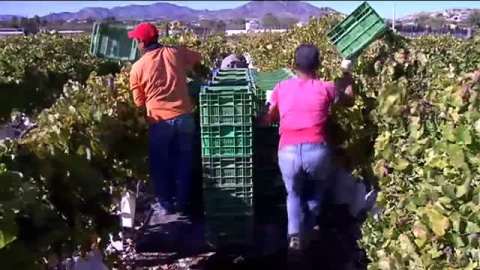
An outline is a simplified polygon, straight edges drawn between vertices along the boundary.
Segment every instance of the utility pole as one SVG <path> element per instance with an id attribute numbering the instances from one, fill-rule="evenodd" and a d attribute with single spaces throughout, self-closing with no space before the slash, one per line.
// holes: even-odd
<path id="1" fill-rule="evenodd" d="M 393 32 L 396 33 L 395 22 L 396 17 L 395 19 L 396 11 L 396 4 L 394 1 L 393 13 L 393 17 L 392 24 Z"/>

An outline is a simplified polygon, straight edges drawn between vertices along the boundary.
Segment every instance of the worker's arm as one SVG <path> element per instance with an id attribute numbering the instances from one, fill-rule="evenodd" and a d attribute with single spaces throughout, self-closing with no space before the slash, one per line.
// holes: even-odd
<path id="1" fill-rule="evenodd" d="M 278 84 L 274 89 L 271 96 L 269 100 L 267 100 L 267 101 L 265 109 L 260 116 L 260 125 L 268 125 L 275 121 L 279 120 L 278 98 L 278 89 L 280 88 L 280 84 Z"/>
<path id="2" fill-rule="evenodd" d="M 354 86 L 354 81 L 352 76 L 350 72 L 351 68 L 352 62 L 348 60 L 343 60 L 341 67 L 343 74 L 343 76 L 335 83 L 337 92 L 337 103 L 348 107 L 352 107 L 355 102 L 355 95 L 353 90 Z"/>
<path id="3" fill-rule="evenodd" d="M 133 95 L 134 102 L 137 107 L 145 107 L 145 105 L 146 99 L 144 90 L 141 85 L 139 80 L 138 75 L 135 69 L 132 69 L 131 73 L 130 74 L 130 87 L 132 91 Z"/>
<path id="4" fill-rule="evenodd" d="M 339 81 L 335 83 L 337 92 L 337 103 L 347 107 L 351 107 L 354 105 L 355 101 L 355 95 L 353 90 L 354 82 L 354 81 L 350 73 L 345 72 L 342 77 Z"/>

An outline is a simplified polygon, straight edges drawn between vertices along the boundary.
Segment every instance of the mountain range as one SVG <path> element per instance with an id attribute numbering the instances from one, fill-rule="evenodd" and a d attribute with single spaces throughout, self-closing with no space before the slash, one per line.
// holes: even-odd
<path id="1" fill-rule="evenodd" d="M 114 17 L 117 19 L 155 19 L 178 20 L 215 19 L 254 18 L 261 18 L 270 12 L 277 17 L 292 17 L 301 20 L 307 20 L 312 16 L 317 16 L 328 13 L 338 12 L 330 8 L 320 8 L 305 2 L 295 1 L 253 1 L 243 5 L 232 9 L 210 10 L 197 10 L 186 7 L 173 4 L 160 2 L 149 5 L 132 5 L 110 8 L 87 7 L 82 9 L 77 12 L 68 12 L 54 13 L 41 17 L 47 20 L 68 20 L 75 19 L 79 20 L 94 19 L 104 19 L 110 17 Z M 7 20 L 11 19 L 12 15 L 0 15 L 0 20 Z"/>
<path id="2" fill-rule="evenodd" d="M 109 17 L 113 17 L 117 19 L 136 19 L 140 20 L 149 19 L 180 20 L 214 19 L 221 20 L 239 18 L 260 18 L 270 13 L 278 17 L 290 17 L 305 21 L 312 16 L 318 16 L 329 13 L 337 13 L 337 11 L 328 7 L 319 8 L 306 2 L 296 1 L 252 1 L 248 3 L 238 7 L 230 9 L 212 10 L 198 10 L 163 2 L 159 2 L 149 5 L 132 5 L 110 8 L 87 7 L 82 9 L 77 12 L 68 12 L 52 13 L 40 18 L 48 20 L 69 20 L 104 19 Z M 448 9 L 442 12 L 422 12 L 414 14 L 398 19 L 399 22 L 413 22 L 421 16 L 426 16 L 430 17 L 439 16 L 445 18 L 447 22 L 466 22 L 470 14 L 476 10 L 473 9 Z M 10 20 L 16 15 L 0 15 L 0 21 L 5 21 Z"/>

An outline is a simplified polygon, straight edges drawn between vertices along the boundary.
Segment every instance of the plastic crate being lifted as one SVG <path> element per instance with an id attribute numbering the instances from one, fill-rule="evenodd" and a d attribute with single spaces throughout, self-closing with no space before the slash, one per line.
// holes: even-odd
<path id="1" fill-rule="evenodd" d="M 388 28 L 384 21 L 372 7 L 366 2 L 364 2 L 344 20 L 330 31 L 327 35 L 332 42 L 345 59 L 351 59 L 353 56 L 359 54 L 364 49 L 377 39 L 381 37 L 388 29 Z"/>
<path id="2" fill-rule="evenodd" d="M 137 42 L 133 39 L 128 39 L 128 32 L 134 28 L 134 26 L 115 25 L 111 25 L 103 23 L 94 23 L 90 49 L 90 53 L 98 57 L 117 60 L 134 61 L 138 59 L 140 55 L 139 51 L 137 49 Z"/>

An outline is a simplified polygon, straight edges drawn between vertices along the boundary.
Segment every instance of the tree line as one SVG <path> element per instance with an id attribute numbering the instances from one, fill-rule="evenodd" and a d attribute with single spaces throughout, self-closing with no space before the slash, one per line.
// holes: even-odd
<path id="1" fill-rule="evenodd" d="M 14 16 L 8 21 L 0 22 L 1 27 L 8 27 L 12 28 L 23 29 L 27 33 L 37 32 L 40 27 L 45 27 L 48 23 L 48 21 L 39 17 L 40 16 L 35 16 L 32 18 L 27 18 L 23 17 L 19 18 Z"/>

